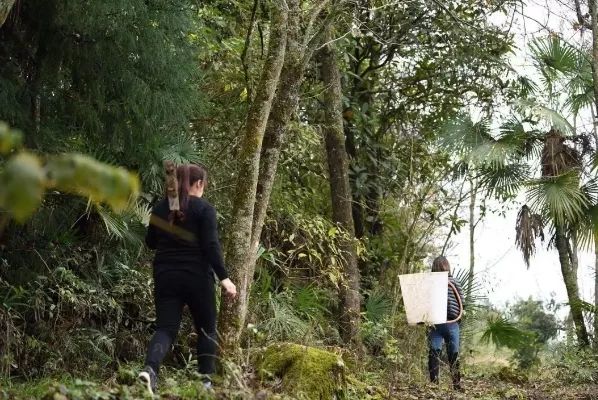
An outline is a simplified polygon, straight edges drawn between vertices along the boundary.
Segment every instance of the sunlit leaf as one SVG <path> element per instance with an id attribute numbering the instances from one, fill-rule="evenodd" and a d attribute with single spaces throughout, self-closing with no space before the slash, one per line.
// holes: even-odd
<path id="1" fill-rule="evenodd" d="M 0 207 L 9 210 L 17 221 L 22 222 L 38 208 L 41 203 L 45 187 L 45 173 L 38 158 L 30 153 L 23 152 L 9 159 L 0 173 Z"/>
<path id="2" fill-rule="evenodd" d="M 6 123 L 0 121 L 0 154 L 8 154 L 12 150 L 20 146 L 22 142 L 22 135 L 20 132 L 10 129 Z"/>
<path id="3" fill-rule="evenodd" d="M 137 176 L 124 169 L 103 164 L 90 157 L 78 154 L 66 154 L 49 159 L 47 167 L 51 186 L 59 190 L 75 193 L 89 198 L 93 201 L 99 203 L 104 202 L 116 210 L 122 210 L 128 205 L 132 198 L 136 197 L 139 191 L 139 182 Z"/>

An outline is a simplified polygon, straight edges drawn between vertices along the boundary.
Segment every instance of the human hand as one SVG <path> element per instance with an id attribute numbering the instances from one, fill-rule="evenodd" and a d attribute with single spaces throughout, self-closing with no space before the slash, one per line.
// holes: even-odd
<path id="1" fill-rule="evenodd" d="M 225 279 L 221 281 L 221 285 L 224 289 L 226 294 L 229 298 L 234 299 L 237 295 L 237 290 L 235 284 L 228 278 Z"/>

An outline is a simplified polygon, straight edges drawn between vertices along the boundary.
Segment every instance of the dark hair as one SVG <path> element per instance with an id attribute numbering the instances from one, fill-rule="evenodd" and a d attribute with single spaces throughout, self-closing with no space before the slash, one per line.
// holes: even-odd
<path id="1" fill-rule="evenodd" d="M 445 272 L 443 271 L 449 272 L 449 276 L 450 274 L 450 265 L 446 257 L 442 256 L 437 256 L 434 260 L 432 264 L 432 272 Z"/>
<path id="2" fill-rule="evenodd" d="M 183 221 L 185 217 L 185 213 L 189 204 L 189 190 L 192 185 L 199 181 L 207 182 L 207 172 L 204 166 L 193 164 L 183 164 L 178 166 L 176 172 L 178 184 L 179 206 L 180 210 L 176 211 L 171 211 L 169 218 L 171 222 L 175 220 L 179 221 Z"/>

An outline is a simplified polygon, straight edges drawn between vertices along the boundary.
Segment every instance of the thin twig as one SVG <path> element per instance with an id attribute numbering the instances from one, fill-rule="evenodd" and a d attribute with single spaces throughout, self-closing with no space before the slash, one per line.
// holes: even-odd
<path id="1" fill-rule="evenodd" d="M 247 63 L 247 56 L 251 40 L 251 37 L 255 23 L 256 16 L 259 0 L 254 0 L 250 22 L 245 41 L 244 47 L 241 56 L 241 60 L 244 72 L 247 92 L 248 94 L 248 98 L 251 99 L 252 97 L 252 93 L 249 74 L 249 66 Z"/>

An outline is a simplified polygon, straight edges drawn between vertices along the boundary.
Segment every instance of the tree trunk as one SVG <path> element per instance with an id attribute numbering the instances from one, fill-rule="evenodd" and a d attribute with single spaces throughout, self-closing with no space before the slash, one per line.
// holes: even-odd
<path id="1" fill-rule="evenodd" d="M 306 49 L 301 45 L 300 36 L 300 5 L 298 0 L 287 0 L 289 10 L 286 52 L 279 83 L 266 129 L 260 159 L 260 167 L 255 208 L 251 246 L 251 253 L 257 255 L 258 248 L 262 230 L 277 169 L 281 148 L 285 140 L 289 122 L 298 105 L 300 88 L 304 77 L 305 66 L 309 59 L 306 55 Z"/>
<path id="2" fill-rule="evenodd" d="M 476 225 L 475 216 L 475 210 L 476 202 L 477 188 L 474 184 L 473 179 L 470 179 L 470 186 L 471 191 L 470 193 L 469 216 L 469 239 L 470 261 L 468 280 L 467 286 L 466 301 L 468 304 L 471 300 L 471 296 L 474 276 L 475 266 L 475 244 L 474 240 L 475 236 L 475 229 Z"/>
<path id="3" fill-rule="evenodd" d="M 591 19 L 592 37 L 592 73 L 593 87 L 594 97 L 595 115 L 598 116 L 598 1 L 588 1 Z M 595 126 L 598 125 L 598 120 L 597 122 L 596 117 L 593 122 Z"/>
<path id="4" fill-rule="evenodd" d="M 16 0 L 0 0 L 0 28 L 2 27 L 9 15 L 12 9 L 16 2 Z"/>
<path id="5" fill-rule="evenodd" d="M 598 63 L 598 1 L 594 0 L 588 2 L 590 8 L 592 36 L 592 75 L 594 98 L 594 103 L 595 109 L 592 110 L 592 114 L 594 126 L 593 133 L 598 147 Z M 596 309 L 594 315 L 594 337 L 596 349 L 598 347 L 598 239 L 595 238 L 595 288 L 594 299 Z M 578 9 L 579 9 L 579 2 L 575 2 Z M 581 12 L 578 11 L 578 15 L 581 16 Z"/>
<path id="6" fill-rule="evenodd" d="M 340 245 L 344 255 L 343 266 L 343 273 L 344 277 L 341 292 L 342 309 L 341 316 L 341 333 L 346 343 L 359 344 L 358 334 L 360 319 L 360 273 L 358 267 L 354 239 L 355 235 L 352 211 L 352 197 L 349 180 L 348 171 L 349 164 L 345 144 L 343 128 L 341 77 L 334 49 L 331 44 L 327 44 L 319 53 L 321 78 L 325 87 L 324 96 L 324 120 L 323 129 L 328 163 L 332 205 L 333 221 L 340 226 L 349 234 L 349 238 Z M 325 43 L 330 43 L 333 37 L 328 29 L 325 35 Z"/>
<path id="7" fill-rule="evenodd" d="M 576 336 L 580 346 L 585 347 L 589 346 L 589 341 L 580 300 L 578 285 L 571 261 L 569 240 L 566 235 L 563 226 L 555 226 L 555 244 L 558 251 L 562 275 L 566 288 L 573 322 L 575 327 Z"/>
<path id="8" fill-rule="evenodd" d="M 594 252 L 595 256 L 594 277 L 594 309 L 593 332 L 594 346 L 597 351 L 598 349 L 598 234 L 594 233 Z"/>
<path id="9" fill-rule="evenodd" d="M 239 154 L 238 177 L 234 195 L 232 217 L 228 227 L 230 234 L 226 244 L 225 255 L 231 279 L 238 287 L 238 299 L 231 301 L 223 295 L 219 322 L 222 350 L 236 352 L 248 309 L 248 297 L 253 269 L 251 262 L 254 257 L 250 254 L 254 215 L 254 209 L 260 164 L 260 157 L 263 138 L 283 63 L 285 54 L 288 11 L 285 0 L 274 1 L 271 24 L 268 55 L 263 68 L 254 99 L 248 113 L 245 136 L 242 141 Z"/>

